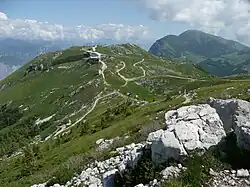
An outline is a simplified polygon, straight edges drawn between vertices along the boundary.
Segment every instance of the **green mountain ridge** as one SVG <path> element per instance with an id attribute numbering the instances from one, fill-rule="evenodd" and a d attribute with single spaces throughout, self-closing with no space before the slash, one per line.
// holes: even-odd
<path id="1" fill-rule="evenodd" d="M 162 59 L 153 55 L 133 44 L 121 44 L 106 46 L 75 46 L 62 51 L 52 52 L 40 55 L 0 82 L 0 186 L 9 187 L 22 187 L 50 180 L 55 176 L 60 176 L 61 181 L 55 181 L 61 184 L 71 178 L 75 172 L 80 172 L 83 166 L 88 164 L 90 160 L 105 157 L 105 152 L 95 152 L 95 142 L 100 138 L 108 138 L 129 135 L 129 142 L 143 138 L 142 130 L 148 125 L 155 123 L 160 124 L 164 117 L 164 111 L 188 104 L 200 103 L 211 97 L 225 98 L 236 97 L 250 99 L 247 92 L 249 77 L 235 77 L 219 78 L 210 75 L 201 69 L 197 65 L 181 63 Z M 80 163 L 70 164 L 73 160 Z"/>
<path id="2" fill-rule="evenodd" d="M 166 36 L 158 40 L 153 44 L 149 50 L 149 52 L 157 56 L 163 57 L 168 59 L 172 59 L 178 61 L 189 63 L 199 64 L 199 66 L 208 72 L 215 75 L 220 76 L 226 76 L 236 74 L 247 74 L 250 70 L 246 66 L 240 64 L 246 64 L 250 58 L 250 48 L 238 42 L 230 40 L 225 39 L 221 37 L 213 35 L 196 30 L 188 30 L 179 35 L 180 36 L 170 35 Z"/>
<path id="3" fill-rule="evenodd" d="M 77 121 L 81 114 L 89 111 L 97 99 L 109 97 L 110 92 L 118 98 L 127 98 L 128 93 L 133 100 L 137 101 L 150 102 L 164 98 L 163 94 L 172 94 L 182 90 L 182 87 L 177 87 L 177 85 L 171 85 L 168 79 L 184 85 L 200 77 L 201 79 L 211 77 L 194 66 L 168 62 L 155 57 L 137 46 L 129 44 L 117 45 L 104 47 L 102 46 L 97 46 L 96 50 L 102 54 L 102 61 L 98 62 L 95 58 L 88 58 L 88 51 L 91 47 L 72 47 L 63 51 L 52 52 L 38 56 L 18 70 L 0 82 L 0 102 L 4 104 L 11 102 L 13 106 L 22 108 L 23 119 L 36 116 L 34 119 L 44 119 L 54 114 L 57 122 L 51 126 L 47 127 L 42 127 L 36 135 L 42 135 L 42 139 L 46 138 L 48 132 L 52 133 L 56 133 L 56 129 L 64 122 L 59 118 L 64 118 L 71 121 Z M 13 151 L 16 147 L 10 146 L 10 151 L 3 151 L 3 154 Z M 161 86 L 164 84 L 169 86 L 165 88 Z M 0 126 L 0 130 L 7 130 L 5 129 Z M 7 137 L 4 141 L 8 141 Z M 160 85 L 157 88 L 156 84 Z"/>

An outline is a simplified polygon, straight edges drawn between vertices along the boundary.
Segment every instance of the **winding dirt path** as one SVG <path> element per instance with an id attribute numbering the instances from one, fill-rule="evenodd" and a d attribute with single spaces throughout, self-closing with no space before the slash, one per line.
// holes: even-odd
<path id="1" fill-rule="evenodd" d="M 113 92 L 112 92 L 103 96 L 101 96 L 102 92 L 99 93 L 90 110 L 87 112 L 79 119 L 73 124 L 70 126 L 72 127 L 79 123 L 80 122 L 88 115 L 94 110 L 99 100 L 103 99 L 112 95 L 117 94 L 117 92 L 115 91 Z"/>
<path id="2" fill-rule="evenodd" d="M 103 99 L 112 95 L 118 94 L 117 90 L 112 92 L 103 96 L 101 96 L 103 92 L 100 92 L 97 96 L 97 97 L 93 103 L 92 107 L 80 118 L 75 122 L 69 126 L 67 128 L 65 125 L 60 127 L 61 128 L 58 128 L 56 132 L 53 133 L 55 134 L 51 136 L 55 137 L 62 133 L 63 132 L 67 131 L 68 130 L 76 125 L 85 119 L 86 117 L 87 116 L 94 110 L 96 106 L 99 101 L 99 100 Z M 49 137 L 45 138 L 47 139 L 51 137 L 50 135 Z"/>
<path id="3" fill-rule="evenodd" d="M 99 72 L 102 76 L 104 81 L 104 84 L 107 86 L 111 86 L 109 85 L 111 84 L 107 83 L 104 72 L 107 68 L 107 66 L 105 62 L 101 60 L 101 56 L 99 59 L 99 61 L 102 65 L 102 66 Z"/>
<path id="4" fill-rule="evenodd" d="M 138 77 L 128 78 L 127 78 L 121 74 L 120 75 L 120 71 L 122 71 L 125 67 L 126 69 L 126 65 L 125 62 L 121 61 L 121 62 L 123 65 L 123 67 L 122 67 L 115 72 L 125 81 L 125 84 L 120 87 L 125 87 L 128 83 L 129 82 L 134 81 L 140 78 L 144 78 L 146 75 L 146 71 L 142 68 L 144 67 L 138 67 L 143 71 L 143 75 Z M 135 67 L 137 67 L 135 66 L 141 63 L 144 62 L 144 59 L 141 59 L 143 60 L 137 62 L 132 65 Z"/>

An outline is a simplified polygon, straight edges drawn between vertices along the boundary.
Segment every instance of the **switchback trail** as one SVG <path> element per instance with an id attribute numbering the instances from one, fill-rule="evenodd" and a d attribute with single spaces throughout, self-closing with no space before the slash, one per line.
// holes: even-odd
<path id="1" fill-rule="evenodd" d="M 125 87 L 128 83 L 129 82 L 134 81 L 140 78 L 144 78 L 146 75 L 146 71 L 142 68 L 144 67 L 140 67 L 140 68 L 143 72 L 143 75 L 138 77 L 128 78 L 127 78 L 121 74 L 120 75 L 120 71 L 124 69 L 126 66 L 125 62 L 121 61 L 121 62 L 123 65 L 123 67 L 122 67 L 115 72 L 125 81 L 125 84 L 120 87 Z M 144 62 L 144 59 L 140 60 L 142 61 L 137 62 L 134 64 L 132 65 L 135 67 L 140 63 Z"/>

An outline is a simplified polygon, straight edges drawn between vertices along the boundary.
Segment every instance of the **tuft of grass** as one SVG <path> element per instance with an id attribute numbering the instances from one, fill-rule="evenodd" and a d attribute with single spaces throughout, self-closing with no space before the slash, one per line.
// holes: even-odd
<path id="1" fill-rule="evenodd" d="M 191 185 L 187 184 L 186 184 L 180 180 L 176 179 L 172 179 L 168 180 L 164 182 L 160 185 L 162 185 L 162 187 L 193 187 Z"/>
<path id="2" fill-rule="evenodd" d="M 197 151 L 195 151 L 184 161 L 184 165 L 186 169 L 182 171 L 179 178 L 169 180 L 164 182 L 163 185 L 165 187 L 173 187 L 177 186 L 184 187 L 200 187 L 206 185 L 210 180 L 211 176 L 209 172 L 211 167 L 214 171 L 216 171 L 223 167 L 223 165 L 210 151 L 203 154 L 202 154 Z"/>

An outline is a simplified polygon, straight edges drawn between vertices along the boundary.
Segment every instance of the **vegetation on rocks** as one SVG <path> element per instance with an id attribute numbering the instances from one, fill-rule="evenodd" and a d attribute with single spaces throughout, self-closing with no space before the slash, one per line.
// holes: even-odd
<path id="1" fill-rule="evenodd" d="M 134 168 L 128 168 L 123 174 L 122 172 L 122 176 L 117 172 L 115 176 L 115 182 L 114 186 L 117 187 L 123 187 L 136 186 L 136 185 L 141 183 L 143 184 L 147 184 L 151 181 L 155 179 L 160 179 L 160 172 L 163 168 L 164 170 L 164 166 L 160 167 L 153 163 L 151 159 L 151 152 L 147 150 L 146 150 L 142 157 L 138 162 L 137 166 Z"/>

